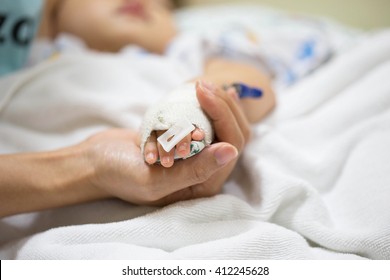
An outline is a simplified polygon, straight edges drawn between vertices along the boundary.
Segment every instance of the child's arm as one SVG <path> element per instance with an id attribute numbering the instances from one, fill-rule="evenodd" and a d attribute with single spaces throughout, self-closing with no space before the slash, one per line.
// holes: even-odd
<path id="1" fill-rule="evenodd" d="M 256 68 L 250 65 L 219 58 L 208 60 L 205 67 L 205 74 L 199 78 L 211 82 L 221 87 L 235 83 L 242 83 L 261 89 L 263 93 L 262 97 L 257 99 L 255 98 L 245 98 L 240 100 L 240 103 L 247 118 L 251 123 L 257 122 L 264 118 L 274 107 L 276 102 L 274 93 L 271 86 L 271 79 Z"/>

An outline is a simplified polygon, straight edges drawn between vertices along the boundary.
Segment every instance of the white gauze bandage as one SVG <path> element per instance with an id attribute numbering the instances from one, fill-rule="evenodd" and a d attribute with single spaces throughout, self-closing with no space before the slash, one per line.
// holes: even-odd
<path id="1" fill-rule="evenodd" d="M 145 115 L 141 128 L 141 149 L 144 153 L 144 147 L 146 142 L 153 131 L 162 130 L 168 130 L 176 125 L 179 125 L 186 122 L 195 126 L 203 131 L 205 135 L 204 141 L 205 145 L 210 145 L 213 140 L 213 128 L 208 118 L 201 108 L 196 96 L 196 92 L 195 83 L 186 83 L 170 93 L 160 102 L 149 108 Z"/>

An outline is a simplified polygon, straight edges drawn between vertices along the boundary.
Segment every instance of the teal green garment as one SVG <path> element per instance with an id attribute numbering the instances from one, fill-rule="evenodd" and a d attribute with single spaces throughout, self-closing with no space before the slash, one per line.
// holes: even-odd
<path id="1" fill-rule="evenodd" d="M 35 36 L 39 24 L 41 12 L 43 4 L 43 0 L 0 0 L 0 76 L 19 69 L 25 65 L 29 50 L 29 48 Z"/>

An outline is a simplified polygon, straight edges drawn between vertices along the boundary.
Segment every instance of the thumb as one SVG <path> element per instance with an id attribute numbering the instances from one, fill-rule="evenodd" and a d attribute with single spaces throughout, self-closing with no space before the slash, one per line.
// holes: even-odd
<path id="1" fill-rule="evenodd" d="M 215 160 L 219 167 L 223 166 L 227 164 L 233 160 L 238 156 L 238 150 L 232 145 L 228 143 L 225 143 L 221 142 L 219 143 L 213 144 L 210 148 Z"/>
<path id="2" fill-rule="evenodd" d="M 217 174 L 221 169 L 234 161 L 238 156 L 238 151 L 233 145 L 226 143 L 216 143 L 206 148 L 199 154 L 189 159 L 177 163 L 172 167 L 168 169 L 164 169 L 166 178 L 171 180 L 159 180 L 160 190 L 165 192 L 160 194 L 161 199 L 155 201 L 155 205 L 165 205 L 176 201 L 205 196 L 198 193 L 194 195 L 195 188 L 201 186 L 213 176 Z M 172 176 L 170 172 L 172 172 L 176 175 Z M 207 194 L 210 192 L 207 189 Z M 221 179 L 220 177 L 217 181 Z"/>
<path id="3" fill-rule="evenodd" d="M 185 160 L 180 161 L 174 164 L 174 166 L 168 169 L 164 169 L 164 174 L 155 174 L 154 179 L 158 181 L 161 188 L 160 190 L 166 190 L 165 195 L 195 185 L 203 183 L 224 166 L 236 159 L 238 155 L 238 151 L 233 145 L 223 142 L 219 142 L 206 147 L 202 152 L 195 156 Z M 163 175 L 161 177 L 157 175 Z"/>
<path id="4" fill-rule="evenodd" d="M 238 151 L 235 146 L 227 143 L 220 142 L 212 145 L 204 149 L 201 153 L 194 157 L 191 162 L 184 161 L 183 164 L 188 164 L 190 168 L 189 168 L 188 172 L 190 172 L 188 178 L 191 178 L 191 182 L 188 186 L 199 184 L 204 182 L 220 169 L 237 158 L 238 154 Z"/>

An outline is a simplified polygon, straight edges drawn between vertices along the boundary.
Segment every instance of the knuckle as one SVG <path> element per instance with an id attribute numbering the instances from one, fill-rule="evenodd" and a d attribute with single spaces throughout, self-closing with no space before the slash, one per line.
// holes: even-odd
<path id="1" fill-rule="evenodd" d="M 243 130 L 243 132 L 244 144 L 248 143 L 252 136 L 252 130 L 247 126 L 245 126 Z"/>
<path id="2" fill-rule="evenodd" d="M 236 145 L 235 145 L 238 151 L 240 152 L 244 149 L 246 142 L 243 134 L 241 133 L 238 137 Z"/>
<path id="3" fill-rule="evenodd" d="M 160 199 L 161 197 L 161 195 L 157 188 L 148 186 L 144 189 L 145 193 L 144 198 L 147 202 L 154 202 Z"/>
<path id="4" fill-rule="evenodd" d="M 207 180 L 209 176 L 209 171 L 206 167 L 206 165 L 197 165 L 192 169 L 193 171 L 193 177 L 192 179 L 194 183 L 201 183 Z"/>
<path id="5" fill-rule="evenodd" d="M 153 202 L 161 198 L 161 192 L 159 187 L 158 189 L 158 184 L 156 184 L 145 179 L 143 181 L 141 178 L 141 182 L 140 180 L 137 185 L 139 186 L 139 193 L 143 199 L 147 202 Z"/>
<path id="6" fill-rule="evenodd" d="M 204 197 L 211 197 L 216 195 L 220 193 L 222 188 L 221 185 L 215 184 L 215 182 L 211 183 L 205 182 L 198 187 L 194 193 L 193 196 L 197 198 Z"/>

